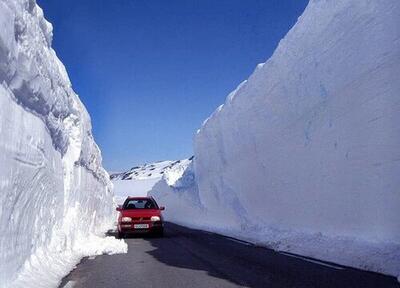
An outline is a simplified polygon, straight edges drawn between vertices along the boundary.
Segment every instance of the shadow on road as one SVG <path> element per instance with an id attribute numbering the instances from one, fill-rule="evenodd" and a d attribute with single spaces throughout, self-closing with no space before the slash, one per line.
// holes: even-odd
<path id="1" fill-rule="evenodd" d="M 149 239 L 162 238 L 164 238 L 153 234 L 142 233 L 138 233 L 136 234 L 129 234 L 124 236 L 124 239 L 145 239 L 143 240 Z M 118 238 L 118 234 L 116 230 L 110 230 L 106 232 L 106 236 L 111 236 L 117 238 Z"/>
<path id="2" fill-rule="evenodd" d="M 399 288 L 399 284 L 395 278 L 327 263 L 319 264 L 288 256 L 272 250 L 238 242 L 237 240 L 219 235 L 191 229 L 167 223 L 165 237 L 161 238 L 139 234 L 130 236 L 124 240 L 128 245 L 128 254 L 104 255 L 83 259 L 79 265 L 67 276 L 63 280 L 60 287 L 62 287 L 87 288 L 128 288 L 132 287 L 145 288 L 163 287 L 170 288 L 200 288 L 207 287 L 232 288 L 239 287 L 262 288 L 310 288 L 315 287 L 322 288 L 388 288 L 395 287 Z M 109 231 L 108 236 L 117 236 L 115 232 Z"/>
<path id="3" fill-rule="evenodd" d="M 168 223 L 167 226 L 165 239 L 150 237 L 144 237 L 155 249 L 147 252 L 158 261 L 167 265 L 187 269 L 204 271 L 210 276 L 223 279 L 242 287 L 266 288 L 281 287 L 287 288 L 292 287 L 360 287 L 364 288 L 371 287 L 399 287 L 396 278 L 339 266 L 335 269 L 328 266 L 324 266 L 281 254 L 272 250 L 236 242 L 222 236 L 191 229 Z"/>

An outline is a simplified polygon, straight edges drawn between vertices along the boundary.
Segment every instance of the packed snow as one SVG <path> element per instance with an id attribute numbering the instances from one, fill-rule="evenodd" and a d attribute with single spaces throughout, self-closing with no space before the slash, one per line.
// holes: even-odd
<path id="1" fill-rule="evenodd" d="M 52 26 L 44 19 L 42 10 L 37 6 L 34 0 L 0 0 L 0 194 L 0 287 L 57 287 L 60 281 L 84 256 L 108 253 L 122 253 L 127 251 L 127 245 L 122 241 L 104 236 L 104 232 L 112 227 L 115 216 L 111 186 L 108 175 L 102 167 L 100 152 L 92 136 L 90 118 L 86 110 L 73 90 L 64 67 L 51 47 L 52 33 Z"/>
<path id="2" fill-rule="evenodd" d="M 176 167 L 181 167 L 181 164 L 191 160 L 187 159 L 186 160 L 168 161 L 161 161 L 153 163 L 141 165 L 133 167 L 127 171 L 119 173 L 112 173 L 110 177 L 114 186 L 115 200 L 117 204 L 121 205 L 128 196 L 147 196 L 148 192 L 151 191 L 155 184 L 161 180 L 165 172 L 175 168 Z"/>
<path id="3" fill-rule="evenodd" d="M 204 223 L 206 214 L 200 201 L 195 175 L 193 157 L 181 161 L 164 172 L 163 176 L 152 188 L 147 194 L 155 198 L 159 205 L 167 207 L 163 213 L 165 220 L 190 227 L 199 227 L 199 224 Z M 201 226 L 200 228 L 208 229 L 210 227 L 205 227 Z"/>
<path id="4" fill-rule="evenodd" d="M 167 207 L 165 213 L 167 220 L 190 226 L 217 232 L 258 243 L 278 250 L 287 251 L 373 271 L 399 276 L 400 272 L 400 104 L 399 100 L 400 82 L 400 0 L 368 1 L 343 0 L 333 1 L 311 0 L 302 16 L 279 44 L 272 57 L 265 63 L 259 65 L 249 79 L 241 84 L 203 125 L 195 137 L 195 160 L 182 172 L 169 176 L 167 171 L 149 193 Z"/>

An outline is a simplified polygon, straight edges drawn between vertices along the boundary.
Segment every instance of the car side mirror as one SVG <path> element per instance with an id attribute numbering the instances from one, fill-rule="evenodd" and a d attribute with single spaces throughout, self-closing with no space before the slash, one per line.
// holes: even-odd
<path id="1" fill-rule="evenodd" d="M 160 210 L 165 210 L 165 207 L 164 206 L 160 206 L 159 209 Z"/>
<path id="2" fill-rule="evenodd" d="M 116 211 L 120 211 L 118 212 L 122 211 L 122 207 L 120 205 L 116 207 Z"/>

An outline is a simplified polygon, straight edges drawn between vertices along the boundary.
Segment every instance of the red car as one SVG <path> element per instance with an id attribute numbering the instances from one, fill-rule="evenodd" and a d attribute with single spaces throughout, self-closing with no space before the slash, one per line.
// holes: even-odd
<path id="1" fill-rule="evenodd" d="M 118 234 L 119 238 L 124 238 L 126 234 L 135 233 L 150 233 L 155 234 L 161 237 L 163 236 L 164 230 L 163 218 L 161 212 L 166 207 L 159 207 L 155 200 L 151 197 L 128 197 L 122 206 L 117 207 L 116 211 L 119 211 L 118 224 Z"/>

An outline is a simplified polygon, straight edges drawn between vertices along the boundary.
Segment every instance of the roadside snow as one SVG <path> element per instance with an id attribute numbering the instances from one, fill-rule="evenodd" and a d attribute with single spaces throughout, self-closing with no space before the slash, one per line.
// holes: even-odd
<path id="1" fill-rule="evenodd" d="M 0 287 L 56 287 L 63 276 L 85 255 L 126 252 L 127 247 L 124 242 L 110 238 L 105 238 L 104 234 L 113 224 L 115 216 L 111 186 L 108 175 L 102 167 L 100 152 L 92 136 L 90 118 L 87 112 L 72 88 L 64 67 L 51 47 L 52 27 L 44 18 L 42 10 L 31 0 L 0 0 L 0 195 Z"/>
<path id="2" fill-rule="evenodd" d="M 180 161 L 173 167 L 165 171 L 163 178 L 155 184 L 151 191 L 147 194 L 154 197 L 160 206 L 166 206 L 166 209 L 163 213 L 165 220 L 186 226 L 193 227 L 199 227 L 205 220 L 206 214 L 200 202 L 194 170 L 193 162 L 192 158 Z"/>
<path id="3" fill-rule="evenodd" d="M 195 138 L 195 163 L 186 167 L 187 173 L 166 173 L 150 192 L 166 209 L 165 214 L 168 220 L 189 226 L 216 232 L 265 245 L 278 250 L 287 251 L 364 269 L 396 276 L 400 275 L 400 129 L 399 82 L 400 68 L 400 0 L 356 1 L 347 0 L 329 1 L 311 0 L 303 15 L 280 43 L 273 55 L 266 63 L 258 65 L 253 74 L 227 97 L 226 103 L 218 108 L 204 123 Z M 186 183 L 182 188 L 178 183 Z"/>
<path id="4" fill-rule="evenodd" d="M 117 173 L 113 173 L 110 177 L 114 186 L 115 200 L 119 205 L 123 204 L 123 203 L 128 196 L 147 196 L 148 192 L 151 191 L 155 184 L 161 180 L 165 172 L 175 167 L 180 165 L 181 161 L 179 160 L 177 161 L 161 161 L 153 163 L 136 166 L 125 172 Z M 188 160 L 181 160 L 184 161 L 190 161 Z"/>
<path id="5" fill-rule="evenodd" d="M 49 246 L 45 249 L 39 248 L 29 261 L 25 263 L 21 273 L 18 275 L 17 279 L 13 282 L 12 287 L 32 287 L 39 288 L 58 287 L 61 279 L 74 269 L 83 257 L 107 254 L 114 254 L 127 253 L 127 244 L 122 240 L 117 240 L 113 237 L 101 237 L 92 234 L 88 236 L 84 235 L 75 236 L 76 241 L 70 249 L 65 250 L 64 247 L 60 247 L 58 243 L 62 243 L 61 239 L 54 238 Z"/>

